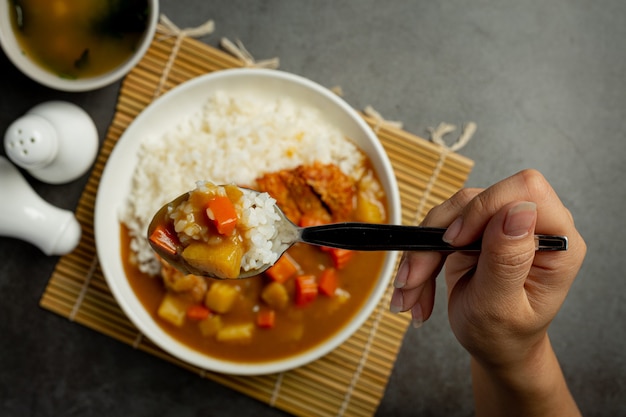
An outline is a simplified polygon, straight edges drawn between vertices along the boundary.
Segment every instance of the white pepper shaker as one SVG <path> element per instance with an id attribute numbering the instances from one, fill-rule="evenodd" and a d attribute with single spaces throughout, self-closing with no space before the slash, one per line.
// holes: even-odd
<path id="1" fill-rule="evenodd" d="M 98 149 L 98 136 L 96 127 L 90 116 L 77 105 L 62 101 L 49 101 L 36 106 L 11 124 L 5 133 L 4 144 L 7 155 L 12 162 L 26 170 L 32 176 L 46 183 L 57 184 L 73 181 L 85 173 L 93 163 Z"/>
<path id="2" fill-rule="evenodd" d="M 33 244 L 38 247 L 47 255 L 62 255 L 70 252 L 78 245 L 81 235 L 81 228 L 73 213 L 54 206 L 42 199 L 32 188 L 16 167 L 7 159 L 0 155 L 0 194 L 2 198 L 0 205 L 0 235 L 20 239 Z"/>

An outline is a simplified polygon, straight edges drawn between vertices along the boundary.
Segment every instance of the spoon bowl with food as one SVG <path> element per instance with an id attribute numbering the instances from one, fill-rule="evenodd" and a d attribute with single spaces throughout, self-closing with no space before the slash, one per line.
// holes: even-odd
<path id="1" fill-rule="evenodd" d="M 161 258 L 185 273 L 223 279 L 247 278 L 261 273 L 272 265 L 297 239 L 298 228 L 285 218 L 277 207 L 275 201 L 269 195 L 233 185 L 215 185 L 209 182 L 198 181 L 197 188 L 184 194 L 163 206 L 154 216 L 148 228 L 148 239 L 152 247 Z"/>
<path id="2" fill-rule="evenodd" d="M 300 227 L 291 222 L 276 204 L 276 200 L 267 193 L 239 187 L 235 185 L 218 185 L 199 180 L 195 189 L 184 194 L 163 206 L 154 216 L 148 228 L 148 241 L 160 258 L 185 273 L 223 279 L 241 279 L 259 275 L 275 264 L 282 255 L 294 244 L 298 242 L 339 249 L 367 251 L 422 250 L 447 252 L 456 251 L 480 251 L 481 241 L 460 248 L 451 246 L 442 240 L 445 228 L 437 228 L 351 222 L 334 223 Z M 567 250 L 567 238 L 563 236 L 536 235 L 536 249 L 540 251 Z"/>

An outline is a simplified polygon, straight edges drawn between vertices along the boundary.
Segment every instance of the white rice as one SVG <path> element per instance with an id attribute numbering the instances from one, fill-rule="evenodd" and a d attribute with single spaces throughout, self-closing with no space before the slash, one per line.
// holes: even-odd
<path id="1" fill-rule="evenodd" d="M 278 258 L 281 253 L 289 247 L 289 243 L 294 236 L 292 228 L 282 226 L 281 217 L 275 212 L 276 201 L 266 193 L 257 194 L 249 191 L 244 191 L 244 197 L 240 200 L 242 204 L 240 211 L 241 215 L 240 221 L 242 226 L 245 230 L 243 234 L 245 240 L 250 245 L 243 257 L 241 264 L 242 270 L 247 271 L 260 268 L 264 265 L 273 264 Z"/>
<path id="2" fill-rule="evenodd" d="M 300 105 L 289 99 L 272 100 L 251 94 L 216 92 L 198 112 L 178 122 L 177 126 L 161 135 L 143 138 L 138 154 L 138 159 L 126 205 L 120 214 L 120 220 L 128 227 L 131 237 L 131 247 L 141 271 L 156 275 L 160 271 L 160 267 L 145 237 L 150 220 L 161 206 L 194 187 L 197 180 L 205 180 L 218 184 L 233 183 L 254 186 L 256 179 L 265 173 L 294 168 L 299 165 L 317 162 L 335 164 L 346 174 L 358 179 L 363 172 L 364 158 L 355 145 L 343 135 L 340 130 L 326 121 L 317 109 Z M 251 257 L 244 262 L 253 262 Z"/>
<path id="3" fill-rule="evenodd" d="M 241 261 L 241 270 L 247 271 L 275 263 L 282 252 L 287 249 L 297 234 L 296 229 L 282 222 L 282 218 L 277 211 L 276 201 L 267 193 L 256 193 L 247 189 L 242 189 L 243 195 L 234 204 L 238 217 L 238 222 L 237 226 L 246 245 L 246 250 Z M 207 226 L 200 225 L 195 218 L 193 204 L 189 201 L 183 201 L 178 206 L 172 207 L 168 212 L 180 240 L 185 245 L 195 241 L 210 242 L 213 238 Z M 217 195 L 228 196 L 223 186 L 216 186 L 205 181 L 198 181 L 196 189 L 203 193 L 209 190 Z"/>

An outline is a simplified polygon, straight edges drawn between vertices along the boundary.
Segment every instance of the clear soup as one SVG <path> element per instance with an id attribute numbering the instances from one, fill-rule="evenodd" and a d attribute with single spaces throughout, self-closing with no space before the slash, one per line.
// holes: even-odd
<path id="1" fill-rule="evenodd" d="M 95 77 L 106 73 L 124 63 L 135 51 L 147 26 L 149 7 L 147 0 L 9 0 L 10 11 L 12 26 L 23 53 L 29 56 L 43 68 L 61 77 L 71 79 Z"/>

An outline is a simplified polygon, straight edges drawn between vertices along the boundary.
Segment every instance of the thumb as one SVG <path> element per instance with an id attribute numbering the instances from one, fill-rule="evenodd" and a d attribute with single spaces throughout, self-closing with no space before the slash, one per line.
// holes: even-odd
<path id="1" fill-rule="evenodd" d="M 537 207 L 535 203 L 529 202 L 516 202 L 504 206 L 488 223 L 483 235 L 482 250 L 478 262 L 475 276 L 482 291 L 488 291 L 490 297 L 497 297 L 511 300 L 524 286 L 525 281 L 529 274 L 535 255 L 535 242 L 534 233 L 537 216 Z"/>

